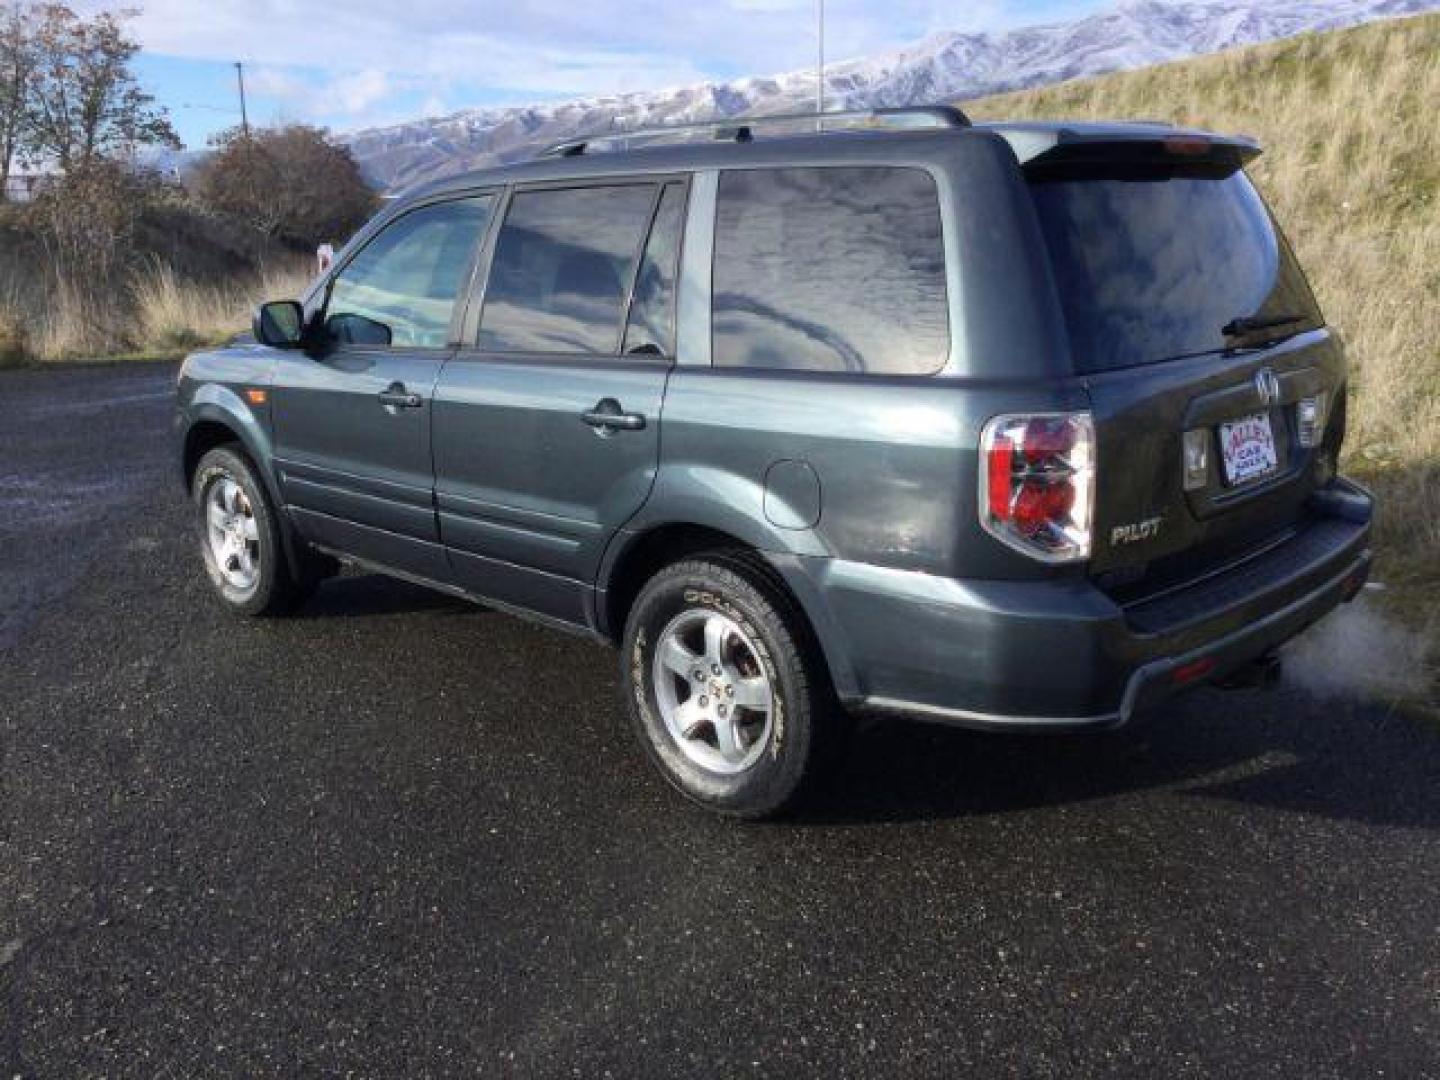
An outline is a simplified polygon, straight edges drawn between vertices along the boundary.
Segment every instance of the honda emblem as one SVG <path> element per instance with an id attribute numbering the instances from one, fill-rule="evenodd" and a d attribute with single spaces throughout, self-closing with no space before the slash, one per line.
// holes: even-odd
<path id="1" fill-rule="evenodd" d="M 1267 367 L 1259 370 L 1254 377 L 1254 385 L 1262 405 L 1268 408 L 1278 403 L 1281 391 L 1280 382 L 1273 370 Z"/>

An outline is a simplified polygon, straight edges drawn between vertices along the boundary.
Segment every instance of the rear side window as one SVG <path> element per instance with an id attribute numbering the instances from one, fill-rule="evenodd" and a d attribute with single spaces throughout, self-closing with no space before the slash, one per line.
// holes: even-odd
<path id="1" fill-rule="evenodd" d="M 437 348 L 447 345 L 452 314 L 472 253 L 491 212 L 492 199 L 488 196 L 462 199 L 423 207 L 394 220 L 366 245 L 337 275 L 331 284 L 326 311 L 326 326 L 337 343 L 404 347 Z"/>
<path id="2" fill-rule="evenodd" d="M 651 184 L 522 191 L 513 197 L 498 239 L 485 296 L 479 339 L 480 349 L 513 352 L 615 354 L 620 342 L 622 310 L 654 202 L 656 188 Z"/>
<path id="3" fill-rule="evenodd" d="M 920 169 L 885 167 L 837 167 L 727 171 L 721 175 L 716 226 L 713 287 L 713 362 L 718 366 L 893 374 L 931 374 L 943 367 L 949 350 L 945 268 L 937 188 L 930 174 Z"/>
<path id="4" fill-rule="evenodd" d="M 1236 319 L 1277 320 L 1274 337 L 1321 325 L 1321 316 L 1297 262 L 1249 179 L 1239 171 L 1226 176 L 1138 175 L 1133 178 L 1108 170 L 1097 175 L 1035 180 L 1030 185 L 1059 290 L 1076 368 L 1085 374 L 1130 367 L 1264 340 L 1228 338 L 1221 330 Z"/>

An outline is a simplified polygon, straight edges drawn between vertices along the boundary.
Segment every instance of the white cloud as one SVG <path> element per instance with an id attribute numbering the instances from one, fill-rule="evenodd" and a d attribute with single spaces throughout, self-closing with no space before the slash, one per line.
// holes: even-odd
<path id="1" fill-rule="evenodd" d="M 392 95 L 398 88 L 386 71 L 372 68 L 350 73 L 327 75 L 317 80 L 303 78 L 292 69 L 261 66 L 247 71 L 247 86 L 252 95 L 274 99 L 288 112 L 317 116 L 350 116 L 363 114 Z"/>

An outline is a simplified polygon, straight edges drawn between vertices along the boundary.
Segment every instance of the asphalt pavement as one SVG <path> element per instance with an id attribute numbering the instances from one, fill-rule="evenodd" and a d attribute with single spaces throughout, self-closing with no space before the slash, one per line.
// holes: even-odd
<path id="1" fill-rule="evenodd" d="M 1440 730 L 1361 694 L 1314 698 L 1304 689 L 1199 693 L 1128 731 L 1105 736 L 1004 738 L 894 722 L 866 723 L 835 785 L 801 816 L 778 824 L 736 825 L 688 807 L 652 775 L 620 712 L 614 654 L 588 642 L 374 576 L 343 576 L 288 621 L 230 619 L 209 596 L 168 444 L 173 366 L 129 366 L 0 374 L 0 1077 L 533 1076 L 1440 1077 Z"/>

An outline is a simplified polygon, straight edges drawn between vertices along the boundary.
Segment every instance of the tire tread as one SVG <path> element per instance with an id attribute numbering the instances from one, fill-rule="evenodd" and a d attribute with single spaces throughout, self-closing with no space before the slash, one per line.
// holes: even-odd
<path id="1" fill-rule="evenodd" d="M 760 554 L 741 548 L 718 548 L 689 555 L 659 570 L 642 588 L 632 609 L 621 652 L 622 680 L 626 688 L 626 703 L 649 756 L 682 794 L 712 810 L 734 817 L 757 819 L 778 816 L 801 804 L 833 759 L 832 746 L 845 740 L 839 737 L 844 721 L 837 709 L 821 651 L 802 609 L 790 594 L 778 572 Z M 631 665 L 638 620 L 644 617 L 652 598 L 675 583 L 695 579 L 704 581 L 720 593 L 741 597 L 747 606 L 766 614 L 766 630 L 774 639 L 769 648 L 774 664 L 789 684 L 793 700 L 802 704 L 807 732 L 799 752 L 804 756 L 793 784 L 788 790 L 758 793 L 755 799 L 716 800 L 698 795 L 670 773 L 661 756 L 650 743 L 645 724 L 635 703 Z M 792 708 L 789 719 L 792 724 L 798 721 Z"/>

